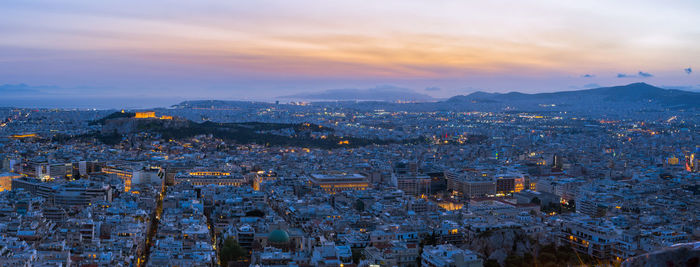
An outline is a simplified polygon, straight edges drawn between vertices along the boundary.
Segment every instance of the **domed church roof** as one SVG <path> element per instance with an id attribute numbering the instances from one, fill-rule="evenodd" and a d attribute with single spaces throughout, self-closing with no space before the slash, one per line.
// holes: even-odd
<path id="1" fill-rule="evenodd" d="M 279 243 L 277 244 L 285 243 L 289 242 L 289 236 L 287 232 L 283 230 L 279 229 L 278 229 L 269 233 L 268 237 L 268 241 L 272 243 Z"/>

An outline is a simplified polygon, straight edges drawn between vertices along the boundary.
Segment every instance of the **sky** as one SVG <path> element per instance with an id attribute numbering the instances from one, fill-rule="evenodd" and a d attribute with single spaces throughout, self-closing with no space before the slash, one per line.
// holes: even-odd
<path id="1" fill-rule="evenodd" d="M 517 91 L 529 93 L 568 90 L 642 82 L 663 86 L 700 89 L 700 2 L 695 0 L 677 1 L 566 1 L 544 0 L 520 1 L 418 0 L 350 1 L 271 0 L 239 1 L 209 0 L 188 1 L 138 0 L 105 1 L 3 0 L 0 10 L 0 83 L 16 89 L 0 91 L 7 96 L 30 98 L 79 98 L 83 97 L 165 99 L 172 101 L 188 99 L 242 99 L 273 100 L 281 96 L 332 89 L 396 86 L 437 97 L 444 97 L 476 91 L 501 92 Z"/>

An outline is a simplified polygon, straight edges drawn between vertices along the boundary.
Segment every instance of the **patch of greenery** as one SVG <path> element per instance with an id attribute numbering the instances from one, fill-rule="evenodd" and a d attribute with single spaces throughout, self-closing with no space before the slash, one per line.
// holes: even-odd
<path id="1" fill-rule="evenodd" d="M 414 139 L 398 141 L 349 137 L 341 137 L 330 134 L 323 138 L 314 138 L 310 132 L 334 132 L 332 128 L 307 123 L 293 124 L 255 122 L 237 123 L 219 123 L 211 122 L 197 123 L 189 121 L 171 126 L 165 121 L 152 120 L 139 125 L 137 130 L 158 133 L 165 140 L 173 139 L 174 140 L 191 138 L 201 135 L 210 135 L 215 138 L 246 145 L 251 143 L 268 146 L 281 146 L 314 147 L 329 149 L 343 147 L 358 147 L 370 145 L 382 145 L 394 143 L 418 143 L 425 140 L 419 139 Z M 274 134 L 265 131 L 282 129 L 293 129 L 295 134 L 290 136 Z"/>
<path id="2" fill-rule="evenodd" d="M 219 123 L 210 121 L 199 123 L 187 120 L 168 120 L 146 119 L 136 120 L 135 128 L 128 131 L 133 132 L 146 132 L 160 135 L 162 140 L 182 140 L 204 135 L 223 140 L 228 143 L 249 144 L 257 144 L 267 146 L 313 147 L 327 149 L 346 147 L 352 148 L 373 145 L 383 145 L 396 143 L 415 144 L 427 142 L 426 138 L 421 138 L 398 140 L 385 140 L 373 138 L 347 137 L 342 137 L 332 134 L 336 131 L 332 128 L 310 123 L 276 123 L 254 122 L 232 123 Z M 80 138 L 92 137 L 108 145 L 112 145 L 120 143 L 123 136 L 116 133 L 107 134 L 91 133 Z M 136 114 L 127 112 L 115 112 L 99 120 L 91 122 L 91 124 L 109 124 L 109 120 L 123 118 L 132 118 Z M 313 133 L 324 132 L 323 139 Z M 288 133 L 286 136 L 272 131 L 282 131 Z M 65 137 L 60 137 L 65 141 Z"/>
<path id="3" fill-rule="evenodd" d="M 249 255 L 248 251 L 244 248 L 240 246 L 236 239 L 229 237 L 224 242 L 219 252 L 219 257 L 223 266 L 228 266 L 228 262 L 233 261 L 243 261 L 248 259 Z"/>
<path id="4" fill-rule="evenodd" d="M 265 217 L 265 213 L 262 211 L 258 209 L 257 209 L 246 212 L 245 215 L 247 217 L 261 217 L 259 218 Z"/>
<path id="5" fill-rule="evenodd" d="M 135 117 L 135 113 L 131 112 L 115 112 L 98 120 L 92 121 L 87 124 L 91 126 L 94 125 L 103 125 L 107 120 L 121 118 L 131 118 Z"/>
<path id="6" fill-rule="evenodd" d="M 69 141 L 80 141 L 84 142 L 96 140 L 104 144 L 109 145 L 114 145 L 118 144 L 123 140 L 123 136 L 115 132 L 107 134 L 102 134 L 98 132 L 89 132 L 91 133 L 79 134 L 79 135 L 55 134 L 52 138 L 45 140 L 54 143 L 65 143 Z"/>

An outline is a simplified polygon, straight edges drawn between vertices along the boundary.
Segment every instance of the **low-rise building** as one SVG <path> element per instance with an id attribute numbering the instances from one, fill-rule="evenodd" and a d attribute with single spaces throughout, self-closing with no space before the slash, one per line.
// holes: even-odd
<path id="1" fill-rule="evenodd" d="M 483 261 L 477 257 L 477 255 L 472 251 L 460 249 L 453 245 L 449 244 L 444 244 L 446 245 L 425 246 L 421 255 L 421 265 L 431 267 L 479 267 L 483 266 Z"/>
<path id="2" fill-rule="evenodd" d="M 365 190 L 369 187 L 369 183 L 368 179 L 364 175 L 353 173 L 341 173 L 337 174 L 311 174 L 309 178 L 310 182 L 315 185 L 321 187 L 322 190 L 329 193 L 334 193 L 349 190 Z"/>

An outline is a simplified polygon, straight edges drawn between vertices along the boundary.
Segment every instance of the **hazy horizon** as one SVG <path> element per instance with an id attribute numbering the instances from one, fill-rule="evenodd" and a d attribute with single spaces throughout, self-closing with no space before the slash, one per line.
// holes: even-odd
<path id="1" fill-rule="evenodd" d="M 358 97 L 345 99 L 336 99 L 317 97 L 306 97 L 302 95 L 281 96 L 268 98 L 186 98 L 175 96 L 154 97 L 143 95 L 138 95 L 130 97 L 122 96 L 85 96 L 69 97 L 57 95 L 39 96 L 15 96 L 0 98 L 0 107 L 37 108 L 93 109 L 103 110 L 122 109 L 140 109 L 167 108 L 185 101 L 215 100 L 230 101 L 244 101 L 275 103 L 289 103 L 297 101 L 310 102 L 365 101 L 378 101 L 395 102 L 401 99 L 392 99 L 403 90 L 420 96 L 420 92 L 405 88 L 384 85 L 373 88 L 355 90 L 366 96 L 368 92 L 375 90 L 382 92 L 388 92 L 383 90 L 388 88 L 390 94 L 384 99 L 371 97 L 367 98 Z M 453 96 L 468 95 L 476 91 L 444 97 L 438 97 L 427 99 L 418 99 L 417 102 L 434 102 L 446 100 Z M 700 93 L 698 89 L 680 86 L 659 86 L 663 89 L 672 89 Z M 575 91 L 600 88 L 609 86 L 598 86 L 586 88 L 570 88 L 566 90 L 550 91 L 555 92 Z M 351 90 L 355 89 L 340 89 L 311 94 L 317 96 L 343 90 Z M 28 86 L 20 83 L 20 85 L 0 85 L 0 90 L 4 87 L 8 88 Z M 494 93 L 507 93 L 520 91 L 503 91 Z M 631 84 L 620 84 L 615 86 L 623 86 Z M 538 94 L 538 92 L 528 94 Z"/>

